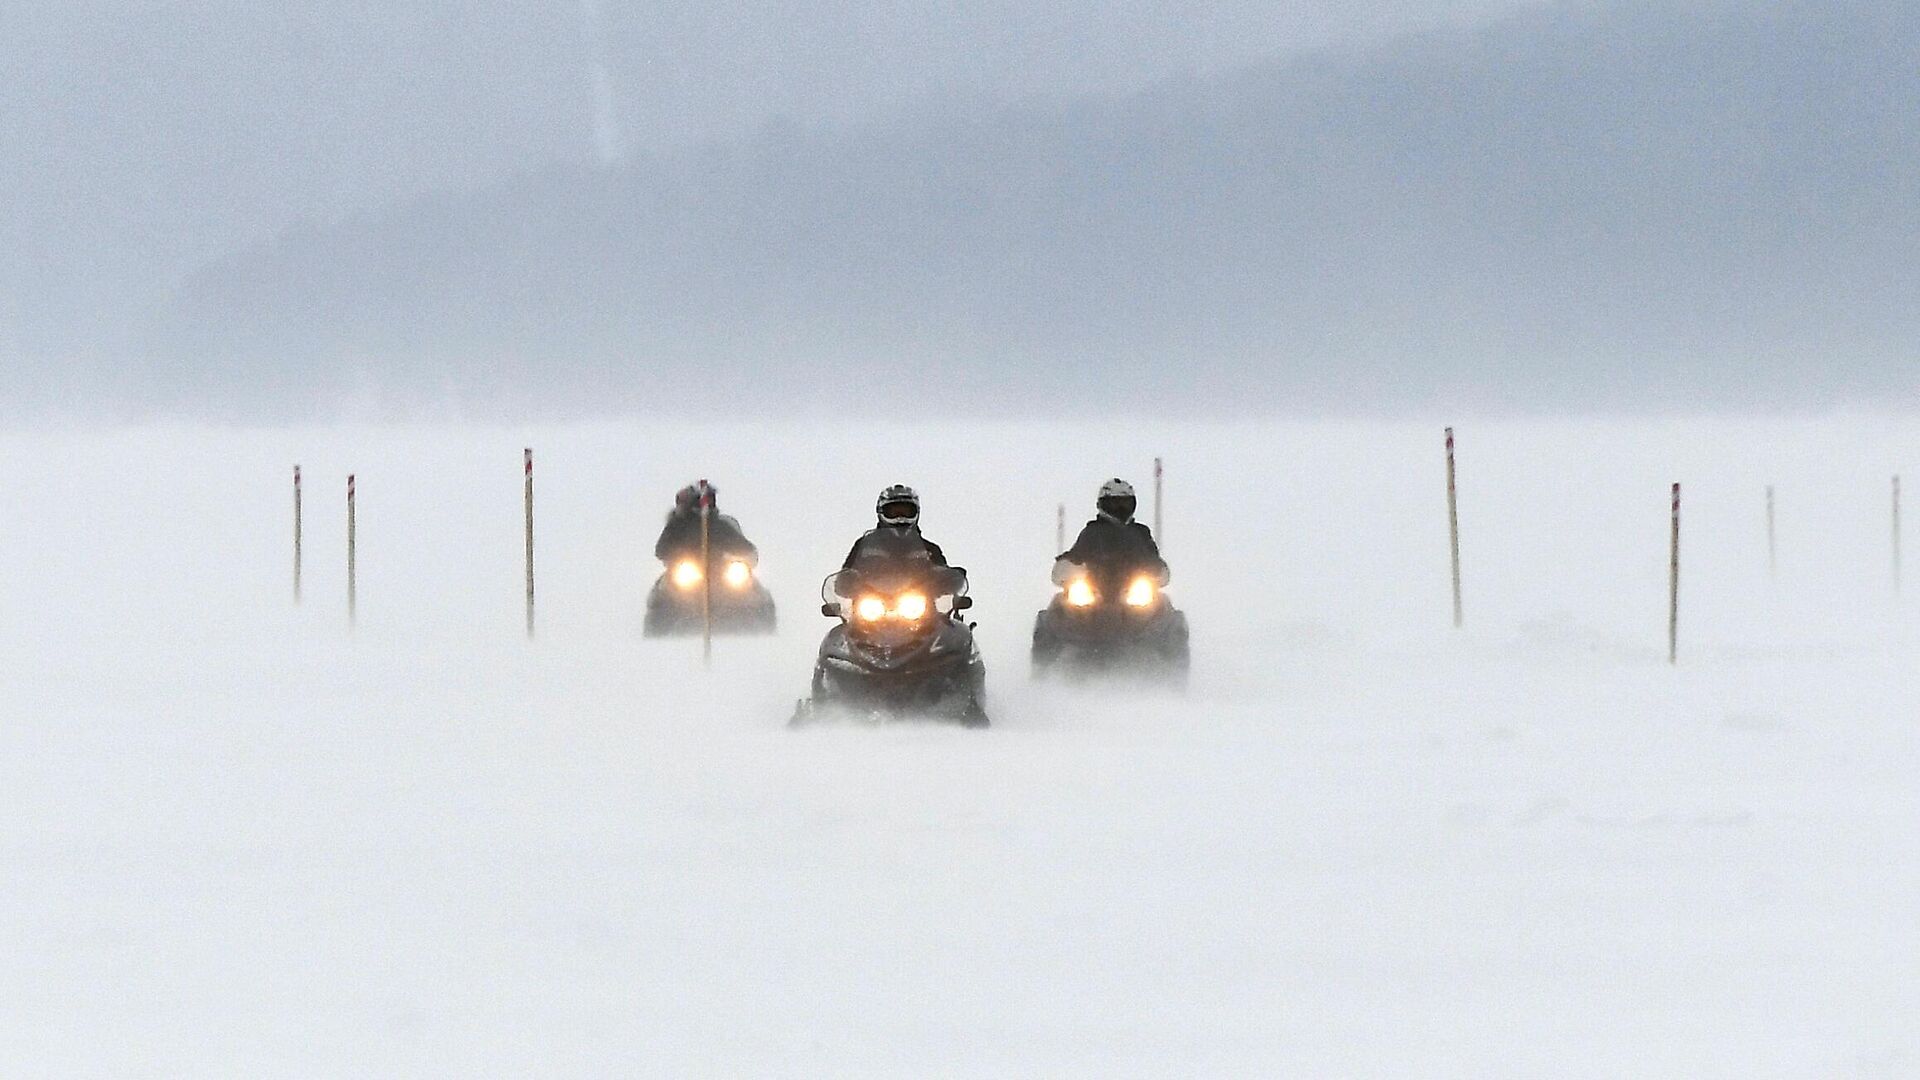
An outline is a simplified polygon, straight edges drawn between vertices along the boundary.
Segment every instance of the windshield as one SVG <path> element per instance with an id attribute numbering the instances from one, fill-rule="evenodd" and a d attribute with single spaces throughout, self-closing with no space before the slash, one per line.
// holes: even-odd
<path id="1" fill-rule="evenodd" d="M 885 615 L 916 623 L 930 613 L 950 613 L 954 598 L 967 595 L 968 583 L 964 571 L 923 562 L 916 566 L 895 566 L 872 569 L 843 570 L 826 578 L 820 591 L 823 603 L 837 609 L 842 617 L 851 621 L 864 610 L 869 622 L 878 621 L 876 616 Z"/>

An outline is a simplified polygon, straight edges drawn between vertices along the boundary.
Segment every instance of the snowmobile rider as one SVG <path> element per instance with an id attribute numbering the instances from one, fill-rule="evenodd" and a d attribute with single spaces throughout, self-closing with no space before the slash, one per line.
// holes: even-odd
<path id="1" fill-rule="evenodd" d="M 708 522 L 708 544 L 710 559 L 737 558 L 752 564 L 757 563 L 757 548 L 745 538 L 737 520 L 718 511 L 717 490 L 704 479 L 681 489 L 676 495 L 674 508 L 669 513 L 655 548 L 656 559 L 670 564 L 677 560 L 697 556 L 700 550 L 702 506 L 703 497 L 710 514 Z"/>
<path id="2" fill-rule="evenodd" d="M 966 573 L 962 568 L 950 567 L 941 547 L 924 537 L 919 528 L 920 498 L 914 489 L 901 483 L 884 488 L 876 500 L 877 525 L 856 541 L 843 564 L 843 571 L 861 568 L 863 564 L 900 561 L 925 557 L 936 567 L 949 568 L 955 577 L 963 581 Z"/>
<path id="3" fill-rule="evenodd" d="M 1073 568 L 1080 567 L 1100 575 L 1117 579 L 1140 573 L 1152 574 L 1164 585 L 1170 572 L 1148 527 L 1134 520 L 1137 502 L 1133 486 L 1117 477 L 1104 483 L 1099 490 L 1096 502 L 1097 516 L 1084 526 L 1070 549 L 1058 557 L 1054 571 L 1055 584 L 1062 584 L 1071 577 Z"/>

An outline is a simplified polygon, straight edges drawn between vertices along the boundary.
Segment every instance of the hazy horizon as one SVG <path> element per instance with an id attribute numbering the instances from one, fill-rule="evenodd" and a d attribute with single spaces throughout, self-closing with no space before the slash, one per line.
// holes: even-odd
<path id="1" fill-rule="evenodd" d="M 1176 412 L 1406 411 L 1425 402 L 1493 411 L 1898 408 L 1914 404 L 1920 143 L 1908 122 L 1920 100 L 1901 58 L 1920 46 L 1920 18 L 1884 0 L 1694 6 L 1658 3 L 1300 6 L 1281 18 L 1254 4 L 1213 3 L 1182 19 L 1156 6 L 996 5 L 945 18 L 833 6 L 819 13 L 645 8 L 588 0 L 543 9 L 361 6 L 297 16 L 208 3 L 139 14 L 105 3 L 25 16 L 9 50 L 30 60 L 0 168 L 14 194 L 0 226 L 14 258 L 0 298 L 0 351 L 17 371 L 0 410 L 303 420 L 360 412 L 588 415 L 652 410 L 719 377 L 750 413 L 829 408 L 844 381 L 914 395 L 962 384 L 987 413 L 1122 410 L 1149 394 Z"/>

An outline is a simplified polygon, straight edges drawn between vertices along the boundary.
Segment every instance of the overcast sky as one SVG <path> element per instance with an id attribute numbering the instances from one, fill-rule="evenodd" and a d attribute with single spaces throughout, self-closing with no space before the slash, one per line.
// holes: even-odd
<path id="1" fill-rule="evenodd" d="M 158 376 L 292 361 L 299 345 L 340 356 L 378 340 L 381 360 L 448 349 L 443 330 L 476 331 L 490 315 L 526 332 L 523 352 L 551 354 L 593 314 L 625 318 L 606 348 L 687 351 L 650 303 L 710 271 L 706 316 L 823 287 L 823 250 L 840 245 L 848 292 L 805 304 L 770 335 L 887 285 L 902 290 L 893 306 L 842 310 L 840 337 L 885 352 L 936 303 L 974 296 L 972 352 L 1009 349 L 1008 313 L 1025 309 L 1031 341 L 1095 351 L 1146 328 L 1191 347 L 1232 291 L 1156 288 L 1151 266 L 1178 285 L 1233 279 L 1248 297 L 1325 295 L 1288 317 L 1267 302 L 1240 305 L 1281 320 L 1304 366 L 1334 333 L 1388 326 L 1415 343 L 1455 330 L 1460 353 L 1603 355 L 1641 328 L 1676 349 L 1750 350 L 1756 313 L 1817 352 L 1879 350 L 1904 331 L 1906 305 L 1799 312 L 1766 297 L 1820 297 L 1820 258 L 1851 277 L 1838 295 L 1856 307 L 1905 288 L 1912 226 L 1910 93 L 1914 11 L 1897 0 L 1322 0 L 1281 5 L 1240 0 L 946 0 L 942 3 L 563 0 L 345 0 L 303 6 L 247 0 L 0 0 L 0 359 L 49 386 L 86 366 L 109 377 L 144 357 Z M 1219 353 L 1271 361 L 1269 328 L 1248 326 Z M 974 260 L 974 293 L 954 289 L 947 261 Z M 762 281 L 771 247 L 787 251 L 778 282 Z M 915 247 L 953 226 L 966 242 Z M 1344 259 L 1345 276 L 1307 267 Z M 1672 310 L 1650 323 L 1648 297 Z"/>
<path id="2" fill-rule="evenodd" d="M 0 0 L 0 191 L 0 248 L 0 353 L 113 349 L 123 342 L 116 309 L 149 303 L 204 262 L 292 228 L 318 226 L 432 190 L 482 186 L 519 172 L 739 137 L 775 122 L 811 126 L 879 118 L 947 104 L 1114 91 L 1305 49 L 1370 42 L 1401 30 L 1498 16 L 1527 0 L 1318 0 L 1283 5 L 1234 0 L 1182 4 L 1121 0 L 967 0 L 963 2 L 632 0 L 333 0 L 326 4 L 225 0 Z"/>

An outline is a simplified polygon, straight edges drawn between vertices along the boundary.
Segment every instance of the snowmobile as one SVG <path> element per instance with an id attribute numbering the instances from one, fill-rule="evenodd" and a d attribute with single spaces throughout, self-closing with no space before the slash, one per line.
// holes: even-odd
<path id="1" fill-rule="evenodd" d="M 776 613 L 772 596 L 758 578 L 754 557 L 746 554 L 715 551 L 704 568 L 698 550 L 673 556 L 648 595 L 643 633 L 648 637 L 702 634 L 705 621 L 703 602 L 709 606 L 714 633 L 735 635 L 772 634 L 776 629 Z"/>
<path id="2" fill-rule="evenodd" d="M 984 706 L 984 670 L 971 627 L 959 614 L 972 606 L 964 571 L 939 565 L 924 557 L 866 569 L 844 570 L 827 578 L 822 587 L 822 614 L 839 620 L 820 645 L 812 679 L 811 697 L 801 700 L 790 723 L 797 727 L 833 716 L 873 722 L 922 718 L 951 721 L 971 728 L 989 725 Z"/>
<path id="3" fill-rule="evenodd" d="M 1164 592 L 1167 576 L 1163 567 L 1095 569 L 1062 559 L 1056 562 L 1053 577 L 1058 591 L 1048 607 L 1037 613 L 1032 642 L 1032 665 L 1036 678 L 1058 673 L 1073 676 L 1131 676 L 1184 687 L 1190 665 L 1189 634 L 1186 616 L 1171 605 Z"/>

